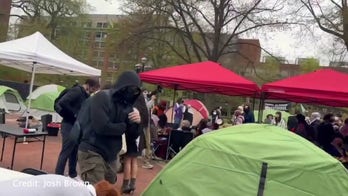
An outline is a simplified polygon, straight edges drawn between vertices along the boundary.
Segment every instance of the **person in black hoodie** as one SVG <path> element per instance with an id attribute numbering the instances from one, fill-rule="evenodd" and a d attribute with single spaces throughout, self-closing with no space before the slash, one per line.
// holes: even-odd
<path id="1" fill-rule="evenodd" d="M 70 89 L 59 99 L 55 105 L 56 108 L 57 106 L 61 112 L 62 110 L 63 118 L 61 125 L 62 143 L 62 148 L 58 158 L 57 163 L 55 170 L 55 174 L 64 175 L 64 172 L 67 160 L 69 160 L 69 177 L 75 178 L 77 175 L 76 167 L 77 163 L 77 149 L 78 149 L 77 145 L 70 141 L 69 136 L 77 115 L 81 107 L 83 102 L 88 98 L 90 94 L 94 93 L 99 87 L 99 82 L 94 79 L 87 79 L 84 85 L 75 85 Z"/>
<path id="2" fill-rule="evenodd" d="M 134 132 L 141 131 L 141 125 L 140 127 L 141 118 L 139 112 L 133 105 L 137 99 L 141 92 L 140 87 L 140 80 L 137 74 L 133 71 L 125 71 L 119 76 L 118 80 L 112 89 L 108 90 L 104 90 L 99 92 L 90 98 L 90 109 L 88 113 L 89 120 L 87 124 L 81 124 L 81 128 L 83 133 L 79 146 L 78 153 L 78 161 L 82 180 L 87 181 L 92 184 L 94 184 L 102 180 L 106 180 L 113 184 L 117 181 L 117 167 L 116 162 L 117 156 L 122 146 L 122 134 L 129 130 Z"/>
<path id="3" fill-rule="evenodd" d="M 139 131 L 138 127 L 132 127 L 136 130 L 128 129 L 126 130 L 125 135 L 126 139 L 127 149 L 126 153 L 121 156 L 124 156 L 124 167 L 123 176 L 122 193 L 130 193 L 135 190 L 135 186 L 138 166 L 137 159 L 138 156 L 141 156 L 141 148 L 139 148 L 140 136 L 145 137 L 145 132 L 144 128 L 148 128 L 149 118 L 149 114 L 144 97 L 141 93 L 135 102 L 134 107 L 138 109 L 140 113 L 141 121 L 140 126 L 142 131 Z"/>

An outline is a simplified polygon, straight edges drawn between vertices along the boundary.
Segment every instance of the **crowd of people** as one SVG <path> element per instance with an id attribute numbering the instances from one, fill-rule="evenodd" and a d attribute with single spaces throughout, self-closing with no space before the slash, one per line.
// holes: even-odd
<path id="1" fill-rule="evenodd" d="M 87 181 L 93 185 L 105 181 L 111 184 L 115 184 L 117 177 L 117 158 L 122 147 L 122 137 L 125 137 L 126 151 L 123 155 L 124 172 L 121 192 L 128 193 L 135 191 L 138 165 L 137 157 L 142 155 L 146 147 L 147 131 L 151 132 L 151 142 L 155 141 L 160 133 L 167 128 L 167 117 L 165 113 L 168 108 L 167 102 L 163 101 L 157 102 L 156 92 L 149 92 L 141 87 L 139 76 L 134 71 L 126 71 L 121 74 L 115 84 L 101 88 L 97 80 L 89 79 L 82 85 L 76 85 L 67 91 L 55 104 L 55 109 L 63 118 L 61 129 L 62 137 L 62 148 L 57 163 L 55 172 L 59 175 L 64 175 L 64 171 L 67 161 L 69 167 L 68 174 L 71 178 L 75 178 L 79 175 L 83 181 Z M 327 113 L 321 120 L 321 115 L 317 112 L 313 112 L 309 118 L 299 113 L 284 120 L 281 112 L 276 112 L 275 115 L 268 113 L 263 123 L 281 127 L 297 134 L 314 143 L 333 156 L 342 159 L 346 158 L 346 148 L 348 144 L 348 118 L 343 122 L 342 117 Z M 210 114 L 211 119 L 202 119 L 197 125 L 193 125 L 193 114 L 192 107 L 179 98 L 173 106 L 173 125 L 171 129 L 192 132 L 195 137 L 218 129 L 224 122 L 222 116 L 222 107 L 215 107 Z M 255 122 L 254 113 L 248 103 L 237 107 L 230 120 L 233 126 L 242 124 Z M 150 169 L 154 166 L 149 163 L 154 153 L 150 151 L 144 154 L 146 158 L 143 167 Z M 74 139 L 71 133 L 80 131 L 81 135 L 74 134 Z M 77 169 L 77 162 L 79 166 L 79 173 Z"/>
<path id="2" fill-rule="evenodd" d="M 304 138 L 313 143 L 321 148 L 329 154 L 345 162 L 348 160 L 346 156 L 346 150 L 348 150 L 348 117 L 344 121 L 341 115 L 335 115 L 331 113 L 327 113 L 321 119 L 321 114 L 318 112 L 313 112 L 310 116 L 306 116 L 297 111 L 295 115 L 290 115 L 287 120 L 283 117 L 281 112 L 277 111 L 274 115 L 272 114 L 267 114 L 265 119 L 264 119 L 263 123 L 281 127 L 284 129 L 292 132 L 299 135 Z M 233 116 L 231 120 L 233 125 L 238 125 L 240 124 L 253 122 L 254 120 L 253 114 L 248 109 L 244 110 L 247 106 L 239 106 L 235 111 Z"/>
<path id="3" fill-rule="evenodd" d="M 307 116 L 299 112 L 295 112 L 295 115 L 290 115 L 286 120 L 282 115 L 282 111 L 276 111 L 275 114 L 267 114 L 265 120 L 264 118 L 263 123 L 281 127 L 285 130 L 290 131 L 306 139 L 321 148 L 329 154 L 347 163 L 348 159 L 346 152 L 348 149 L 348 117 L 344 120 L 341 115 L 335 115 L 331 113 L 328 113 L 322 116 L 319 112 L 314 112 Z M 177 115 L 174 121 L 176 129 L 193 132 L 195 136 L 197 136 L 216 130 L 218 130 L 223 122 L 222 120 L 221 111 L 222 107 L 220 106 L 212 110 L 210 115 L 210 119 L 202 119 L 197 125 L 193 125 L 188 121 L 183 118 L 183 115 Z M 254 112 L 250 108 L 250 104 L 246 104 L 237 107 L 237 108 L 234 112 L 230 121 L 233 126 L 248 123 L 254 123 L 255 121 Z M 175 108 L 180 108 L 180 101 L 179 99 Z M 181 107 L 185 108 L 185 104 L 181 104 Z M 177 113 L 181 114 L 184 109 Z"/>

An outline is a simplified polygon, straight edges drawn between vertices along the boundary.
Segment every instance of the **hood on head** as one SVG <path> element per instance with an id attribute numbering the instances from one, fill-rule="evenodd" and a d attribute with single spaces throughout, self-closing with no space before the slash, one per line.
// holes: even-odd
<path id="1" fill-rule="evenodd" d="M 139 89 L 140 91 L 141 83 L 140 79 L 138 75 L 135 71 L 124 71 L 118 78 L 118 79 L 115 84 L 113 90 L 113 94 L 118 91 L 125 87 L 130 86 L 137 86 Z"/>

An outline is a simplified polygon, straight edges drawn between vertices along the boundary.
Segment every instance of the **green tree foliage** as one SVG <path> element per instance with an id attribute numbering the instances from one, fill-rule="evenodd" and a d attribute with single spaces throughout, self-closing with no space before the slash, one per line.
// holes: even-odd
<path id="1" fill-rule="evenodd" d="M 185 63 L 181 59 L 176 57 L 172 50 L 164 42 L 158 41 L 166 36 L 171 36 L 166 33 L 152 32 L 143 33 L 143 29 L 151 29 L 156 24 L 161 22 L 159 18 L 154 18 L 149 15 L 144 16 L 140 14 L 131 14 L 124 17 L 115 24 L 113 25 L 108 34 L 108 39 L 107 43 L 108 51 L 112 51 L 116 55 L 119 60 L 120 70 L 129 69 L 134 69 L 134 65 L 140 62 L 141 57 L 146 57 L 148 60 L 148 64 L 152 66 L 153 69 L 170 65 Z M 149 17 L 146 19 L 143 17 Z"/>
<path id="2" fill-rule="evenodd" d="M 3 66 L 0 65 L 0 79 L 3 80 L 13 81 L 24 82 L 24 81 L 29 79 L 30 78 L 29 74 L 23 71 L 21 71 L 17 69 L 12 68 Z"/>
<path id="3" fill-rule="evenodd" d="M 260 67 L 258 72 L 259 76 L 259 80 L 256 81 L 257 83 L 261 85 L 264 83 L 278 80 L 279 78 L 280 80 L 280 70 L 281 62 L 275 57 L 268 57 L 265 62 L 265 63 L 259 65 Z"/>
<path id="4" fill-rule="evenodd" d="M 301 73 L 307 73 L 312 72 L 316 70 L 320 67 L 319 61 L 317 59 L 313 58 L 310 58 L 305 60 L 300 63 L 300 67 Z"/>
<path id="5" fill-rule="evenodd" d="M 86 12 L 87 6 L 85 0 L 29 0 L 31 1 L 25 0 L 16 0 L 12 2 L 12 6 L 19 8 L 27 15 L 24 17 L 22 17 L 26 24 L 30 25 L 32 24 L 40 26 L 40 30 L 43 30 L 42 26 L 47 29 L 45 32 L 49 33 L 49 38 L 53 41 L 56 37 L 56 31 L 59 26 L 63 22 L 68 18 L 78 16 Z"/>
<path id="6" fill-rule="evenodd" d="M 87 6 L 84 0 L 59 0 L 55 1 L 51 0 L 38 0 L 26 1 L 21 0 L 17 1 L 13 1 L 12 6 L 20 8 L 24 11 L 25 16 L 21 16 L 22 18 L 21 22 L 17 25 L 18 37 L 26 36 L 38 31 L 40 32 L 62 51 L 76 59 L 87 64 L 88 54 L 83 55 L 83 51 L 89 47 L 86 42 L 82 42 L 85 32 L 82 25 L 89 21 L 89 19 L 85 14 L 83 14 L 87 7 Z M 73 77 L 58 75 L 53 75 L 37 74 L 35 80 L 35 84 L 43 84 L 54 83 L 69 87 L 77 81 L 82 82 L 86 78 L 82 77 Z M 18 77 L 4 77 L 13 80 L 22 82 L 25 80 L 30 80 L 30 74 L 18 74 Z M 17 70 L 10 70 L 10 72 L 21 73 Z"/>

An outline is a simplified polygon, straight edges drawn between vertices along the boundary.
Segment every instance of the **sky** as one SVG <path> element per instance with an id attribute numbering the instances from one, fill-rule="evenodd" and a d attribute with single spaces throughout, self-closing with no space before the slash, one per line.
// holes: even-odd
<path id="1" fill-rule="evenodd" d="M 88 4 L 89 4 L 95 8 L 95 9 L 91 11 L 91 13 L 100 14 L 119 14 L 122 12 L 119 10 L 120 4 L 121 6 L 120 0 L 86 0 Z"/>
<path id="2" fill-rule="evenodd" d="M 295 63 L 297 58 L 307 58 L 311 57 L 320 59 L 320 64 L 325 66 L 329 64 L 329 57 L 325 54 L 328 53 L 327 48 L 331 46 L 329 46 L 329 40 L 331 40 L 329 35 L 322 32 L 320 30 L 316 31 L 315 35 L 309 35 L 299 38 L 302 32 L 295 32 L 290 30 L 285 32 L 275 32 L 267 33 L 267 35 L 259 35 L 245 38 L 258 38 L 262 47 L 271 52 L 273 55 L 285 57 L 290 63 Z M 87 4 L 88 3 L 95 8 L 90 13 L 101 14 L 120 14 L 122 13 L 120 9 L 121 5 L 120 0 L 87 0 Z"/>
<path id="3" fill-rule="evenodd" d="M 319 30 L 315 31 L 315 35 L 308 35 L 302 36 L 303 32 L 298 31 L 294 30 L 290 30 L 283 32 L 268 32 L 265 34 L 258 34 L 250 36 L 244 38 L 256 38 L 260 40 L 261 47 L 262 47 L 276 56 L 281 56 L 286 58 L 289 63 L 295 63 L 296 58 L 307 58 L 311 57 L 320 59 L 320 65 L 326 66 L 329 64 L 328 49 L 330 47 L 330 43 L 331 37 Z M 88 12 L 95 14 L 122 14 L 120 9 L 121 5 L 121 0 L 86 0 L 88 4 L 92 6 L 93 9 Z M 12 10 L 12 12 L 16 12 L 16 10 Z"/>

